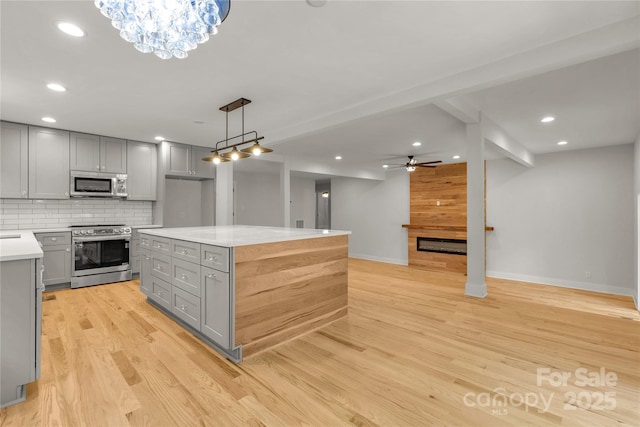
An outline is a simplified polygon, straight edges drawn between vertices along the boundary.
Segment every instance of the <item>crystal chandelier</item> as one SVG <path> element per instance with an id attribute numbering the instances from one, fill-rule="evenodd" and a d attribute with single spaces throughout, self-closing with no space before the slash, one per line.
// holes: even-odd
<path id="1" fill-rule="evenodd" d="M 95 4 L 105 16 L 112 20 L 112 25 L 120 31 L 120 36 L 128 42 L 132 42 L 137 50 L 144 53 L 154 52 L 157 56 L 163 59 L 168 59 L 174 56 L 178 58 L 184 58 L 188 56 L 187 52 L 196 48 L 198 44 L 208 40 L 210 34 L 217 34 L 217 28 L 226 17 L 229 11 L 230 0 L 94 0 Z"/>

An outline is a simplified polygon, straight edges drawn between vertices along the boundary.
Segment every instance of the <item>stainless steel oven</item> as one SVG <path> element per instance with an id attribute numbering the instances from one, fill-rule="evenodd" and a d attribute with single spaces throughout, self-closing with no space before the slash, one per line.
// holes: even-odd
<path id="1" fill-rule="evenodd" d="M 129 260 L 131 233 L 131 228 L 123 225 L 102 225 L 98 226 L 72 226 L 72 270 L 71 287 L 74 288 L 130 280 L 132 276 Z"/>

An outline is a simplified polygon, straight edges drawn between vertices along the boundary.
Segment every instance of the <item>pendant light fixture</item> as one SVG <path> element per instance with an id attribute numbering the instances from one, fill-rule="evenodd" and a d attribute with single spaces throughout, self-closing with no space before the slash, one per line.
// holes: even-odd
<path id="1" fill-rule="evenodd" d="M 226 118 L 225 139 L 217 142 L 214 150 L 211 151 L 214 155 L 202 158 L 203 161 L 213 162 L 214 164 L 218 164 L 222 162 L 235 161 L 245 158 L 251 157 L 252 154 L 257 156 L 263 153 L 269 153 L 274 151 L 269 148 L 261 146 L 258 142 L 265 138 L 258 135 L 256 131 L 244 132 L 244 106 L 252 102 L 245 98 L 240 98 L 224 106 L 219 108 L 226 113 Z M 242 107 L 242 134 L 229 138 L 228 133 L 228 113 Z M 230 144 L 228 142 L 237 138 L 242 138 L 241 142 Z M 251 146 L 238 150 L 238 147 L 249 144 L 253 144 Z M 253 135 L 253 139 L 245 140 L 246 135 Z"/>

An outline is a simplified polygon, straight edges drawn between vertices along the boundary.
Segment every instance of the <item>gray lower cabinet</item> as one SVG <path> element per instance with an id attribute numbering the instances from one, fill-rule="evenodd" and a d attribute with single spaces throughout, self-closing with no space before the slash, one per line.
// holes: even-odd
<path id="1" fill-rule="evenodd" d="M 148 143 L 133 141 L 127 141 L 127 165 L 128 163 L 127 176 L 128 200 L 149 200 L 154 201 L 157 197 L 156 182 L 157 184 L 157 145 Z"/>
<path id="2" fill-rule="evenodd" d="M 230 249 L 180 240 L 163 238 L 140 233 L 141 254 L 140 289 L 149 299 L 165 309 L 178 319 L 224 349 L 232 350 L 231 315 L 231 300 L 232 292 L 229 260 Z"/>
<path id="3" fill-rule="evenodd" d="M 142 280 L 142 277 L 148 278 L 151 277 L 151 253 L 145 250 L 140 251 L 139 259 L 140 271 L 139 269 L 140 277 L 140 289 L 143 294 L 150 296 L 151 294 L 151 289 L 150 285 L 149 280 Z"/>
<path id="4" fill-rule="evenodd" d="M 28 127 L 24 125 L 6 122 L 0 122 L 0 198 L 28 198 Z"/>
<path id="5" fill-rule="evenodd" d="M 34 127 L 30 126 L 28 142 L 29 154 L 29 198 L 38 199 L 69 199 L 70 173 L 70 147 L 69 143 L 70 139 L 69 132 L 53 129 Z"/>
<path id="6" fill-rule="evenodd" d="M 42 299 L 42 290 L 39 282 L 40 264 L 40 259 L 23 259 L 25 260 L 5 261 L 0 263 L 0 293 L 2 297 L 0 301 L 0 379 L 0 408 L 24 401 L 26 397 L 26 384 L 36 380 L 40 377 L 40 348 L 42 313 L 41 303 Z"/>
<path id="7" fill-rule="evenodd" d="M 60 284 L 70 283 L 72 262 L 71 255 L 71 232 L 57 232 L 55 233 L 36 233 L 35 236 L 42 246 L 44 271 L 43 276 L 43 284 L 47 287 Z"/>
<path id="8" fill-rule="evenodd" d="M 201 290 L 201 333 L 220 345 L 225 348 L 230 348 L 230 287 L 229 274 L 206 267 L 202 267 Z"/>

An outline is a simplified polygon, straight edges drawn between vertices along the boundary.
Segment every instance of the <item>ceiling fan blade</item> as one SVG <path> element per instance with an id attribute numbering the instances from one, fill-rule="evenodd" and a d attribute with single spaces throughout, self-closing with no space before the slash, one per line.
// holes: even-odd
<path id="1" fill-rule="evenodd" d="M 435 168 L 438 166 L 432 165 L 416 164 L 417 165 L 412 165 L 414 166 L 426 168 Z"/>
<path id="2" fill-rule="evenodd" d="M 442 163 L 441 159 L 436 161 L 424 162 L 417 163 L 417 165 L 424 165 L 435 164 Z"/>

